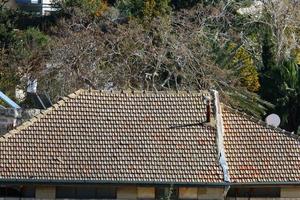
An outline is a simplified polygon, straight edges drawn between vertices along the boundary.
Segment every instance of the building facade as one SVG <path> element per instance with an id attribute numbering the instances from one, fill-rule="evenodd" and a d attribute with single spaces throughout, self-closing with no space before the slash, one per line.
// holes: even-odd
<path id="1" fill-rule="evenodd" d="M 7 4 L 6 4 L 9 8 L 16 9 L 21 9 L 21 10 L 33 13 L 40 15 L 49 15 L 53 12 L 57 11 L 57 7 L 54 0 L 8 0 Z"/>

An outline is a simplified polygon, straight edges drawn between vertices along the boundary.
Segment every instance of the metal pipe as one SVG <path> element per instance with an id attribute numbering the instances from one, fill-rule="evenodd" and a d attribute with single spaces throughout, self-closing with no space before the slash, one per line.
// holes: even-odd
<path id="1" fill-rule="evenodd" d="M 12 100 L 2 92 L 0 90 L 0 99 L 1 99 L 10 106 L 15 109 L 20 109 L 21 107 Z"/>

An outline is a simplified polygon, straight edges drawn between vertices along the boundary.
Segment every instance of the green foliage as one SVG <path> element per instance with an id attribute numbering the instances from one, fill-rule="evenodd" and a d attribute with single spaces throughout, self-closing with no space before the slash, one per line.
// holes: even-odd
<path id="1" fill-rule="evenodd" d="M 267 85 L 264 87 L 269 87 L 274 89 L 273 92 L 274 93 L 270 98 L 275 97 L 272 102 L 276 106 L 274 111 L 275 111 L 281 116 L 282 120 L 282 126 L 290 131 L 296 131 L 300 123 L 300 117 L 299 119 L 300 113 L 300 68 L 294 60 L 285 60 L 278 66 L 272 69 L 271 73 L 275 78 L 276 76 L 275 85 L 273 81 L 273 86 Z"/>
<path id="2" fill-rule="evenodd" d="M 5 59 L 7 59 L 7 58 L 4 54 L 4 52 L 0 52 L 0 87 L 1 91 L 2 91 L 8 95 L 8 96 L 13 98 L 15 95 L 15 90 L 16 86 L 20 81 L 20 77 L 18 73 L 16 68 L 12 68 L 7 65 Z"/>
<path id="3" fill-rule="evenodd" d="M 297 130 L 297 128 L 300 124 L 300 117 L 299 119 L 300 113 L 300 68 L 294 60 L 289 60 L 283 62 L 279 70 L 280 72 L 280 84 L 278 87 L 279 91 L 276 91 L 279 93 L 279 97 L 277 100 L 276 108 L 280 113 L 282 117 L 283 121 L 283 126 L 290 131 Z"/>
<path id="4" fill-rule="evenodd" d="M 7 50 L 15 41 L 14 33 L 13 29 L 14 29 L 15 16 L 14 12 L 8 9 L 0 2 L 0 89 L 4 92 L 10 97 L 14 97 L 14 92 L 16 84 L 17 83 L 19 82 L 19 77 L 17 76 L 16 69 L 9 66 L 8 55 L 7 56 L 8 50 Z"/>
<path id="5" fill-rule="evenodd" d="M 126 16 L 130 16 L 142 18 L 150 18 L 150 19 L 154 17 L 163 16 L 170 14 L 171 11 L 170 0 L 122 0 L 118 1 L 117 6 L 120 10 L 123 15 Z"/>
<path id="6" fill-rule="evenodd" d="M 262 72 L 267 71 L 271 69 L 276 66 L 275 51 L 275 45 L 274 43 L 272 34 L 268 28 L 265 28 L 264 32 L 262 35 L 262 52 L 261 56 L 262 56 L 263 67 Z"/>
<path id="7" fill-rule="evenodd" d="M 294 49 L 292 53 L 293 57 L 294 58 L 296 63 L 299 65 L 300 65 L 300 48 L 296 48 L 298 49 Z"/>
<path id="8" fill-rule="evenodd" d="M 221 68 L 225 68 L 231 70 L 236 76 L 240 78 L 241 85 L 251 92 L 256 92 L 258 91 L 260 87 L 259 78 L 259 74 L 250 53 L 243 47 L 231 42 L 230 42 L 223 47 L 214 47 L 215 49 L 216 57 L 216 61 L 220 66 Z"/>
<path id="9" fill-rule="evenodd" d="M 256 92 L 259 90 L 260 86 L 259 79 L 259 75 L 253 60 L 248 52 L 242 47 L 238 47 L 234 44 L 230 44 L 229 48 L 232 59 L 228 64 L 230 69 L 236 69 L 236 71 L 241 79 L 242 86 L 246 87 L 250 92 Z M 231 51 L 236 50 L 233 52 Z M 229 54 L 228 57 L 230 57 Z"/>
<path id="10" fill-rule="evenodd" d="M 57 27 L 41 25 L 47 33 L 52 35 L 47 35 L 36 28 L 24 27 L 22 31 L 16 27 L 15 22 L 18 18 L 18 12 L 6 9 L 1 3 L 0 20 L 0 45 L 1 49 L 0 72 L 0 87 L 12 97 L 16 85 L 20 83 L 20 77 L 36 75 L 40 69 L 42 76 L 39 80 L 39 85 L 56 98 L 85 86 L 97 88 L 103 88 L 109 83 L 113 83 L 116 88 L 122 89 L 132 88 L 136 89 L 157 90 L 187 89 L 192 90 L 213 88 L 219 90 L 225 103 L 257 116 L 264 114 L 267 106 L 270 112 L 275 112 L 281 115 L 283 120 L 282 127 L 291 130 L 296 130 L 299 125 L 299 65 L 300 61 L 299 40 L 299 28 L 294 24 L 297 13 L 286 12 L 285 7 L 295 7 L 286 0 L 282 6 L 272 5 L 263 9 L 263 14 L 254 16 L 238 14 L 237 9 L 252 6 L 253 1 L 247 0 L 224 1 L 218 0 L 106 0 L 64 0 L 62 4 L 62 11 L 56 19 Z M 274 15 L 271 10 L 278 6 L 282 14 Z M 287 24 L 280 25 L 282 20 L 286 20 Z M 46 63 L 52 67 L 45 67 Z M 49 45 L 49 40 L 54 42 Z"/>
<path id="11" fill-rule="evenodd" d="M 36 28 L 31 28 L 33 27 L 29 28 L 19 34 L 17 34 L 17 38 L 23 46 L 28 47 L 32 49 L 34 48 L 38 48 L 45 47 L 48 43 L 50 39 L 49 37 L 38 29 Z"/>
<path id="12" fill-rule="evenodd" d="M 263 50 L 262 55 L 264 66 L 262 69 L 261 76 L 262 87 L 261 88 L 260 93 L 262 97 L 270 102 L 276 107 L 268 112 L 275 112 L 281 116 L 282 120 L 281 126 L 290 131 L 296 131 L 300 123 L 300 117 L 299 119 L 300 111 L 300 69 L 297 61 L 293 59 L 285 60 L 279 63 L 275 63 L 274 52 L 274 45 L 269 35 L 265 35 L 265 38 L 262 49 Z"/>
<path id="13" fill-rule="evenodd" d="M 0 1 L 0 47 L 6 47 L 11 43 L 14 41 L 13 33 L 14 25 L 16 18 L 16 17 L 15 13 L 11 10 L 7 9 Z"/>
<path id="14" fill-rule="evenodd" d="M 185 8 L 191 7 L 195 5 L 200 2 L 202 1 L 200 0 L 172 0 L 172 4 L 176 9 Z"/>
<path id="15" fill-rule="evenodd" d="M 124 16 L 135 16 L 139 17 L 143 16 L 144 1 L 142 0 L 120 0 L 117 3 L 118 10 L 119 8 L 121 12 Z"/>
<path id="16" fill-rule="evenodd" d="M 11 97 L 14 97 L 15 90 L 17 85 L 21 82 L 21 78 L 27 70 L 28 67 L 31 71 L 36 68 L 41 64 L 37 58 L 43 50 L 48 45 L 49 37 L 35 28 L 30 28 L 24 31 L 13 31 L 10 33 L 12 38 L 13 38 L 8 47 L 0 52 L 1 53 L 0 66 L 0 86 L 1 90 Z"/>
<path id="17" fill-rule="evenodd" d="M 292 53 L 292 57 L 278 55 L 279 50 L 278 39 L 276 36 L 276 32 L 268 25 L 264 24 L 260 24 L 258 34 L 262 43 L 261 48 L 261 56 L 262 66 L 259 72 L 260 76 L 261 87 L 259 93 L 261 97 L 274 105 L 273 108 L 268 110 L 269 113 L 274 112 L 278 114 L 281 118 L 281 127 L 290 131 L 297 131 L 300 124 L 300 70 L 299 66 L 298 53 L 297 49 L 293 49 Z M 270 13 L 265 12 L 264 15 L 264 19 L 269 20 L 271 19 Z"/>
<path id="18" fill-rule="evenodd" d="M 144 2 L 143 15 L 151 19 L 152 18 L 159 16 L 168 15 L 170 12 L 170 4 L 169 0 L 147 0 Z"/>
<path id="19" fill-rule="evenodd" d="M 104 0 L 66 0 L 63 5 L 63 7 L 68 8 L 72 7 L 76 7 L 81 9 L 87 14 L 95 17 L 95 16 L 97 17 L 102 15 L 104 11 L 106 11 L 108 7 L 107 2 Z"/>
<path id="20" fill-rule="evenodd" d="M 45 34 L 40 31 L 36 28 L 29 28 L 23 31 L 18 31 L 14 33 L 15 41 L 15 43 L 10 46 L 11 50 L 11 55 L 14 55 L 16 58 L 21 59 L 29 58 L 38 52 L 41 51 L 46 48 L 49 42 L 50 38 Z"/>
<path id="21" fill-rule="evenodd" d="M 26 68 L 31 68 L 32 70 L 35 66 L 30 66 L 31 64 L 35 65 L 39 64 L 36 59 L 36 63 L 32 62 L 33 58 L 36 58 L 40 51 L 46 48 L 49 40 L 49 36 L 41 32 L 36 28 L 30 28 L 23 30 L 18 30 L 16 25 L 16 21 L 22 13 L 12 10 L 7 9 L 5 6 L 0 3 L 0 88 L 8 95 L 13 98 L 15 91 L 17 85 L 21 82 L 20 80 L 23 75 L 27 71 Z"/>
<path id="22" fill-rule="evenodd" d="M 204 5 L 216 5 L 222 0 L 171 0 L 172 6 L 176 9 L 186 8 L 190 8 L 194 6 L 199 3 L 202 3 Z"/>

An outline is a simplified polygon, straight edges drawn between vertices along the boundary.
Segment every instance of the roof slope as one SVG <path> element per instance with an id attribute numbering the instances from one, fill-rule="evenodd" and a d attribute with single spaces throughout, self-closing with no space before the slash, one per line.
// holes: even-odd
<path id="1" fill-rule="evenodd" d="M 213 127 L 198 125 L 184 126 L 205 121 L 205 109 L 204 96 L 209 94 L 202 93 L 192 94 L 187 93 L 171 94 L 165 93 L 161 94 L 147 93 L 108 93 L 96 91 L 78 91 L 48 110 L 43 114 L 6 135 L 0 141 L 0 180 L 29 180 L 74 181 L 146 182 L 204 183 L 221 183 L 223 179 L 222 172 L 217 159 L 216 131 Z"/>
<path id="2" fill-rule="evenodd" d="M 224 108 L 223 112 L 224 128 L 225 132 L 224 137 L 224 145 L 228 163 L 231 182 L 242 183 L 276 183 L 300 182 L 300 141 L 297 136 L 293 136 L 289 133 L 284 133 L 282 130 L 269 127 L 264 123 L 252 120 L 248 116 L 235 112 L 228 108 Z"/>

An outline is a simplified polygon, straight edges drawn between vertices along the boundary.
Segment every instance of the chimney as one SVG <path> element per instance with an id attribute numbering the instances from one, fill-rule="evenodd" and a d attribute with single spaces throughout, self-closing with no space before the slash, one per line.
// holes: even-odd
<path id="1" fill-rule="evenodd" d="M 206 105 L 206 123 L 210 123 L 211 121 L 211 98 L 208 96 L 205 97 Z"/>
<path id="2" fill-rule="evenodd" d="M 27 85 L 27 93 L 37 93 L 37 79 L 32 79 L 34 80 L 30 79 L 29 78 Z"/>

